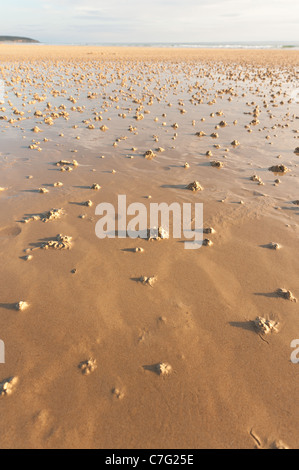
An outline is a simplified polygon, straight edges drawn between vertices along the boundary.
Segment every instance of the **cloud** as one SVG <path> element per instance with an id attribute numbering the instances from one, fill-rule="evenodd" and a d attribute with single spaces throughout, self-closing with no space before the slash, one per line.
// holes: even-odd
<path id="1" fill-rule="evenodd" d="M 13 4 L 6 3 L 1 12 L 4 34 L 15 34 L 17 25 L 23 24 L 23 30 L 27 30 L 35 23 L 42 28 L 41 40 L 60 42 L 60 37 L 62 41 L 79 42 L 97 41 L 99 42 L 110 41 L 113 35 L 116 42 L 180 42 L 199 42 L 255 40 L 299 40 L 299 28 L 294 28 L 294 18 L 299 17 L 299 5 L 297 0 L 234 0 L 109 0 L 105 2 L 101 0 L 29 0 L 25 1 L 15 0 Z"/>

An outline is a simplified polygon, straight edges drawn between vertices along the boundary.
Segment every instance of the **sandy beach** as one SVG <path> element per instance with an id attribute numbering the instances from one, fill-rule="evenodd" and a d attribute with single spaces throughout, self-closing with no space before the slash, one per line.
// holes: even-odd
<path id="1" fill-rule="evenodd" d="M 203 449 L 299 448 L 298 365 L 291 360 L 293 339 L 299 338 L 299 260 L 298 256 L 299 176 L 298 66 L 299 56 L 297 50 L 227 50 L 168 48 L 16 45 L 0 44 L 0 134 L 0 338 L 5 346 L 5 362 L 0 363 L 0 448 Z M 96 237 L 97 205 L 107 201 L 117 209 L 118 195 L 126 195 L 127 203 L 141 203 L 148 207 L 152 203 L 203 203 L 203 223 L 207 244 L 195 250 L 184 249 L 184 237 L 157 240 Z M 202 190 L 188 191 L 189 183 L 198 182 Z M 142 282 L 154 277 L 155 283 Z"/>

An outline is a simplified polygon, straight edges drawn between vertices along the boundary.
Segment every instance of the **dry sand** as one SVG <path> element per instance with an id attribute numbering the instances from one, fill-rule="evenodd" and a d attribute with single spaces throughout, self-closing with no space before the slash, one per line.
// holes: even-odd
<path id="1" fill-rule="evenodd" d="M 290 342 L 299 336 L 298 303 L 278 294 L 284 289 L 299 299 L 298 217 L 299 179 L 298 140 L 298 104 L 290 99 L 290 92 L 296 85 L 298 51 L 237 51 L 140 48 L 20 46 L 0 45 L 0 77 L 5 83 L 5 95 L 0 107 L 0 257 L 0 337 L 5 343 L 5 363 L 0 365 L 0 448 L 242 448 L 299 447 L 298 364 L 292 364 Z M 98 239 L 95 234 L 95 205 L 105 201 L 117 205 L 117 194 L 126 194 L 128 202 L 204 203 L 204 225 L 212 243 L 197 250 L 185 250 L 183 241 L 171 238 L 157 242 L 132 238 Z M 265 336 L 255 328 L 257 318 L 279 327 Z M 42 224 L 42 216 L 57 208 L 63 210 L 63 216 Z M 285 164 L 289 172 L 275 174 L 268 168 Z M 191 181 L 199 181 L 203 191 L 185 190 Z M 156 156 L 150 160 L 143 156 L 150 148 Z M 209 154 L 220 165 L 220 170 L 213 168 Z M 139 280 L 153 278 L 152 288 Z M 64 249 L 37 249 L 47 246 Z"/>

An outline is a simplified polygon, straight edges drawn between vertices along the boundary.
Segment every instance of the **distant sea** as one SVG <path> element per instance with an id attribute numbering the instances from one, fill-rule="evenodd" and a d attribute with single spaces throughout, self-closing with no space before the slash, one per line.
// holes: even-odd
<path id="1" fill-rule="evenodd" d="M 162 42 L 158 43 L 131 43 L 127 42 L 111 43 L 97 42 L 91 43 L 87 42 L 77 43 L 40 43 L 41 45 L 45 44 L 58 45 L 67 45 L 90 46 L 103 46 L 132 47 L 151 47 L 174 48 L 202 48 L 215 49 L 219 48 L 232 49 L 293 49 L 291 48 L 299 49 L 299 41 L 289 42 L 280 41 L 274 42 L 275 41 L 258 42 L 194 42 L 190 43 L 186 42 L 180 42 L 166 43 Z"/>

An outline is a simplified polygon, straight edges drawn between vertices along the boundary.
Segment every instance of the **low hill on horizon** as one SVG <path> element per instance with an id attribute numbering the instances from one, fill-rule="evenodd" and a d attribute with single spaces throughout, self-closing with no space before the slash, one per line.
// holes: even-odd
<path id="1" fill-rule="evenodd" d="M 0 34 L 0 42 L 8 42 L 27 43 L 39 43 L 39 41 L 37 40 L 25 37 L 11 36 L 1 36 Z"/>

